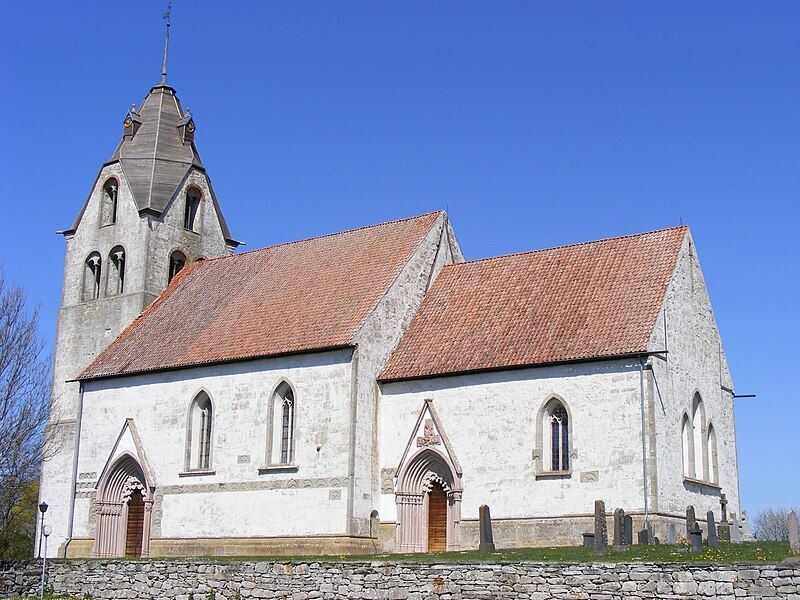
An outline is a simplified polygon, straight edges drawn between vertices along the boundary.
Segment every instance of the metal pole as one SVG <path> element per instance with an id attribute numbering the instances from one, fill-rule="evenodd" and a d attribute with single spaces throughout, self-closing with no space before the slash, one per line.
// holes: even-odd
<path id="1" fill-rule="evenodd" d="M 47 536 L 45 534 L 44 539 L 44 551 L 42 563 L 42 570 L 40 590 L 40 600 L 43 600 L 44 596 L 45 579 L 46 567 L 47 540 Z"/>

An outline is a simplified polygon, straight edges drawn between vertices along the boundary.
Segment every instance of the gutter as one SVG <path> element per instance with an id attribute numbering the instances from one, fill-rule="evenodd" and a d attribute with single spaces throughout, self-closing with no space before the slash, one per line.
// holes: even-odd
<path id="1" fill-rule="evenodd" d="M 645 403 L 644 380 L 644 357 L 640 355 L 639 360 L 640 398 L 642 447 L 643 467 L 643 489 L 644 511 L 644 529 L 649 533 L 650 529 L 649 522 L 649 497 L 647 447 L 646 440 L 646 416 Z"/>
<path id="2" fill-rule="evenodd" d="M 67 528 L 67 538 L 63 547 L 63 558 L 67 557 L 69 545 L 73 538 L 73 529 L 75 505 L 76 488 L 78 472 L 78 466 L 80 442 L 83 401 L 84 391 L 83 384 L 79 382 L 80 387 L 79 392 L 78 409 L 76 423 L 75 443 L 73 457 L 73 464 L 70 488 L 70 497 Z"/>

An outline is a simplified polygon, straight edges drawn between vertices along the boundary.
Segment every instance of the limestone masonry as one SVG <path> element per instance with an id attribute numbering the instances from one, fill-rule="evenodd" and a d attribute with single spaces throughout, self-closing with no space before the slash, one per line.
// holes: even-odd
<path id="1" fill-rule="evenodd" d="M 214 563 L 198 561 L 184 562 L 140 562 L 70 561 L 51 564 L 48 582 L 56 593 L 112 599 L 158 599 L 195 600 L 254 598 L 391 600 L 554 599 L 610 600 L 624 598 L 793 599 L 800 597 L 800 567 L 781 565 L 583 564 L 564 565 L 528 563 L 502 564 L 414 564 L 374 562 L 362 563 L 298 563 L 248 562 Z M 17 594 L 35 594 L 40 577 L 39 562 L 0 564 L 0 594 L 7 598 Z"/>

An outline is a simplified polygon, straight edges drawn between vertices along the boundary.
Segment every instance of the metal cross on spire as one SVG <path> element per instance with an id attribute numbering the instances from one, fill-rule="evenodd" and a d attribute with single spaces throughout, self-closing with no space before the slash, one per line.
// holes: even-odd
<path id="1" fill-rule="evenodd" d="M 169 0 L 167 11 L 161 16 L 165 21 L 165 36 L 163 60 L 162 66 L 161 79 L 160 83 L 164 86 L 167 82 L 167 66 L 168 50 L 169 36 L 171 12 L 171 0 Z"/>

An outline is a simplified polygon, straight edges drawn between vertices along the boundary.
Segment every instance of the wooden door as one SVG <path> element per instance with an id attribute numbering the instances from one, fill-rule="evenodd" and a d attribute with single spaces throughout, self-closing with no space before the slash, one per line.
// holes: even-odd
<path id="1" fill-rule="evenodd" d="M 429 493 L 428 512 L 428 552 L 442 552 L 446 550 L 447 542 L 447 499 L 444 490 L 436 484 Z"/>
<path id="2" fill-rule="evenodd" d="M 127 557 L 140 557 L 142 549 L 144 518 L 144 503 L 142 495 L 139 490 L 134 490 L 128 503 L 125 555 Z"/>

